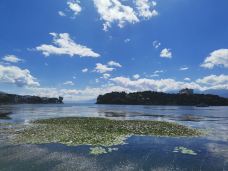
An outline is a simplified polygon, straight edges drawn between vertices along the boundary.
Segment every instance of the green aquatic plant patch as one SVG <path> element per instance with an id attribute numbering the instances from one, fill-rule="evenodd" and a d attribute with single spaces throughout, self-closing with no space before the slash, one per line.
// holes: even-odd
<path id="1" fill-rule="evenodd" d="M 190 155 L 197 155 L 197 153 L 192 150 L 185 147 L 181 147 L 183 146 L 179 147 L 175 147 L 174 151 L 172 152 L 176 153 L 180 153 Z"/>
<path id="2" fill-rule="evenodd" d="M 155 121 L 150 121 L 128 120 L 123 121 L 117 120 L 112 120 L 100 118 L 70 117 L 72 118 L 60 118 L 41 120 L 34 121 L 30 126 L 18 132 L 14 138 L 15 143 L 37 144 L 52 143 L 60 143 L 72 146 L 85 145 L 100 146 L 107 147 L 117 145 L 124 144 L 126 139 L 130 136 L 134 135 L 157 136 L 171 136 L 175 137 L 184 136 L 197 136 L 201 135 L 201 132 L 195 129 L 174 123 Z M 101 149 L 95 149 L 95 152 L 99 151 Z"/>

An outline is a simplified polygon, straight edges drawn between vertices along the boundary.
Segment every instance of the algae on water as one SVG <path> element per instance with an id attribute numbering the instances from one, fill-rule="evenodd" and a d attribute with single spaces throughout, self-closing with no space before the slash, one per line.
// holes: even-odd
<path id="1" fill-rule="evenodd" d="M 105 148 L 101 147 L 91 147 L 90 150 L 90 154 L 98 155 L 102 154 L 106 154 L 107 152 Z"/>
<path id="2" fill-rule="evenodd" d="M 192 155 L 197 155 L 197 153 L 192 150 L 181 146 L 182 147 L 175 147 L 174 151 L 172 152 L 185 154 Z"/>
<path id="3" fill-rule="evenodd" d="M 124 144 L 127 138 L 132 135 L 161 136 L 198 136 L 202 133 L 195 129 L 189 128 L 185 126 L 167 122 L 154 121 L 150 121 L 128 120 L 126 121 L 112 120 L 100 118 L 70 117 L 72 118 L 60 118 L 41 120 L 34 121 L 31 125 L 20 131 L 15 135 L 13 141 L 14 143 L 25 144 L 25 143 L 30 144 L 56 143 L 60 143 L 72 146 L 85 145 L 108 147 L 116 145 Z M 95 151 L 101 151 L 100 147 L 99 149 L 95 149 Z"/>
<path id="4" fill-rule="evenodd" d="M 108 147 L 110 148 L 100 147 L 91 147 L 90 150 L 90 154 L 97 155 L 99 155 L 114 152 L 112 151 L 117 151 L 118 149 L 119 148 L 114 148 Z"/>

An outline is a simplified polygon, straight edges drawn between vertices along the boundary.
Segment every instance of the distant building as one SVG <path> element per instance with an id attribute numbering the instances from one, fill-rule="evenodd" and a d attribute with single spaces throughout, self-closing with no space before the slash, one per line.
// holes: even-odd
<path id="1" fill-rule="evenodd" d="M 179 94 L 183 94 L 190 95 L 194 94 L 194 91 L 195 90 L 186 88 L 181 90 L 180 89 Z"/>

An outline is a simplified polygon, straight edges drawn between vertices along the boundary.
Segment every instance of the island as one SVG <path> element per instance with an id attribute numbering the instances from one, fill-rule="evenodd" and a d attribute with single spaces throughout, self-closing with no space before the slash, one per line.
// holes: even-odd
<path id="1" fill-rule="evenodd" d="M 150 91 L 138 92 L 129 93 L 123 92 L 115 92 L 107 93 L 103 95 L 99 95 L 97 98 L 96 104 L 108 104 L 139 105 L 170 105 L 191 106 L 196 106 L 200 107 L 213 106 L 228 106 L 228 98 L 221 97 L 217 95 L 207 94 L 194 94 L 194 91 L 191 89 L 183 89 L 178 93 L 174 94 L 161 92 Z"/>
<path id="2" fill-rule="evenodd" d="M 62 104 L 63 102 L 63 97 L 55 98 L 42 97 L 36 96 L 25 95 L 25 96 L 13 94 L 3 93 L 5 92 L 0 92 L 0 104 Z"/>

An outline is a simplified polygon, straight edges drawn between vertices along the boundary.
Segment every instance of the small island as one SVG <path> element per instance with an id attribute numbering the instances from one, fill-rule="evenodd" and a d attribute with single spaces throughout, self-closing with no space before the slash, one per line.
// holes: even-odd
<path id="1" fill-rule="evenodd" d="M 42 97 L 36 96 L 25 95 L 25 96 L 13 94 L 9 94 L 1 92 L 0 93 L 0 104 L 62 104 L 63 102 L 63 97 L 55 98 Z"/>
<path id="2" fill-rule="evenodd" d="M 194 94 L 194 91 L 191 89 L 181 89 L 179 93 L 175 94 L 159 92 L 150 91 L 138 92 L 131 93 L 121 92 L 115 92 L 107 93 L 103 95 L 99 95 L 97 99 L 97 104 L 108 104 L 139 105 L 170 105 L 191 106 L 196 106 L 200 107 L 213 106 L 228 106 L 228 98 L 221 97 L 217 95 L 205 94 Z"/>

